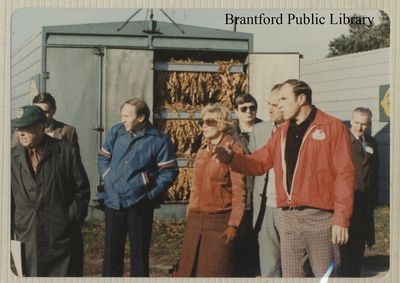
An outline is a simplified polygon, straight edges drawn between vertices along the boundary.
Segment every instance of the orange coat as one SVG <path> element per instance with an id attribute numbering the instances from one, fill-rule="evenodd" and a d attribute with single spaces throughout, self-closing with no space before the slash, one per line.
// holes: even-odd
<path id="1" fill-rule="evenodd" d="M 306 206 L 334 211 L 333 224 L 348 227 L 352 212 L 355 182 L 355 170 L 352 160 L 350 141 L 347 129 L 341 121 L 317 109 L 316 117 L 305 134 L 300 148 L 298 160 L 294 172 L 292 186 L 289 195 L 286 183 L 286 172 L 285 153 L 286 139 L 289 126 L 289 121 L 279 128 L 266 145 L 250 155 L 234 154 L 231 164 L 232 169 L 248 175 L 262 175 L 270 168 L 274 167 L 275 175 L 278 207 L 287 207 Z"/>
<path id="2" fill-rule="evenodd" d="M 207 143 L 200 148 L 196 156 L 193 173 L 193 178 L 189 206 L 189 210 L 200 212 L 213 213 L 230 212 L 230 217 L 227 225 L 238 227 L 243 215 L 245 207 L 245 198 L 246 194 L 245 185 L 245 176 L 241 174 L 232 171 L 228 165 L 218 162 L 215 156 L 212 155 L 209 149 L 209 144 Z M 238 153 L 243 153 L 239 145 L 235 143 L 233 138 L 226 134 L 219 144 L 221 146 L 225 146 L 232 145 L 233 150 Z"/>

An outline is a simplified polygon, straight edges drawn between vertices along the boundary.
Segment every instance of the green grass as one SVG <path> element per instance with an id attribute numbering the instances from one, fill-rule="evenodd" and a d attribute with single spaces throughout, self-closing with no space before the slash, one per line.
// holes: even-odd
<path id="1" fill-rule="evenodd" d="M 153 231 L 150 250 L 150 261 L 151 271 L 151 276 L 168 276 L 168 271 L 173 265 L 177 263 L 181 252 L 183 240 L 185 222 L 186 221 L 182 220 L 173 219 L 165 221 L 155 220 L 153 224 Z"/>
<path id="2" fill-rule="evenodd" d="M 104 243 L 104 228 L 105 226 L 103 222 L 102 224 L 87 224 L 83 227 L 84 251 L 84 276 L 99 276 L 101 275 L 103 259 Z"/>
<path id="3" fill-rule="evenodd" d="M 185 220 L 176 220 L 174 219 L 165 221 L 155 220 L 153 224 L 153 234 L 151 244 L 151 254 L 158 257 L 169 256 L 174 258 L 178 258 L 180 254 L 180 251 L 183 239 Z M 164 253 L 169 250 L 169 255 Z"/>
<path id="4" fill-rule="evenodd" d="M 153 230 L 150 249 L 150 260 L 151 272 L 151 276 L 168 276 L 168 270 L 178 261 L 181 250 L 181 246 L 183 241 L 183 237 L 185 221 L 174 219 L 161 221 L 156 218 L 153 223 Z M 87 276 L 101 276 L 103 258 L 104 244 L 104 223 L 100 224 L 86 224 L 83 228 L 83 232 L 85 252 L 84 275 Z M 127 240 L 125 247 L 125 259 L 124 272 L 126 276 L 129 276 L 130 255 L 129 244 Z"/>
<path id="5" fill-rule="evenodd" d="M 376 244 L 369 250 L 367 247 L 365 255 L 367 256 L 378 255 L 384 255 L 388 256 L 390 253 L 390 231 L 389 227 L 390 223 L 389 218 L 390 213 L 389 212 L 390 209 L 389 206 L 384 205 L 376 207 L 374 212 L 375 226 L 375 232 Z"/>

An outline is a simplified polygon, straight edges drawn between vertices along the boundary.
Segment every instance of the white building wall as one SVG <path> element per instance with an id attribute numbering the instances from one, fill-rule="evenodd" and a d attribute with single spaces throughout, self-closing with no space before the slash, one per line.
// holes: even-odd
<path id="1" fill-rule="evenodd" d="M 258 105 L 257 117 L 258 117 L 264 120 L 269 120 L 269 115 L 267 109 L 267 98 L 272 87 L 276 84 L 286 80 L 288 78 L 299 79 L 299 53 L 255 53 L 249 55 L 249 93 L 253 95 L 257 101 Z"/>
<path id="2" fill-rule="evenodd" d="M 313 91 L 313 104 L 322 110 L 345 121 L 349 121 L 352 110 L 356 107 L 367 107 L 372 111 L 373 115 L 371 131 L 371 135 L 375 137 L 379 143 L 380 163 L 380 201 L 385 202 L 389 202 L 389 171 L 390 149 L 390 129 L 388 122 L 379 122 L 379 86 L 389 84 L 390 60 L 390 48 L 381 49 L 330 58 L 311 60 L 300 60 L 300 78 L 309 84 Z"/>
<path id="3" fill-rule="evenodd" d="M 42 34 L 38 33 L 33 36 L 12 52 L 11 59 L 11 97 L 12 117 L 15 117 L 15 109 L 21 106 L 26 105 L 31 103 L 32 98 L 36 93 L 40 86 L 34 83 L 33 77 L 41 73 L 41 66 L 42 50 L 41 46 Z"/>

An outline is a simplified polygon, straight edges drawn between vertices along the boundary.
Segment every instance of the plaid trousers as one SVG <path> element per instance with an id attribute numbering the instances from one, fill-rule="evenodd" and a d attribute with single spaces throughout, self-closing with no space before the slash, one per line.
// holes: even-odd
<path id="1" fill-rule="evenodd" d="M 280 232 L 281 240 L 281 251 L 282 269 L 283 277 L 305 277 L 307 272 L 307 264 L 311 268 L 312 272 L 315 277 L 322 277 L 326 272 L 332 260 L 335 260 L 335 268 L 331 276 L 337 276 L 337 272 L 340 264 L 339 250 L 337 245 L 333 245 L 331 240 L 332 230 L 332 212 L 311 208 L 306 208 L 302 210 L 286 210 L 282 211 Z"/>

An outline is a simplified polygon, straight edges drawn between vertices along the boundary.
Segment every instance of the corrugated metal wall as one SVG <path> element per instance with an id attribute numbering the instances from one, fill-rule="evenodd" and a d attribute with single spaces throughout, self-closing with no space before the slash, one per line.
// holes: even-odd
<path id="1" fill-rule="evenodd" d="M 375 50 L 348 55 L 316 60 L 301 60 L 300 65 L 300 78 L 309 84 L 313 91 L 313 103 L 322 110 L 345 121 L 349 121 L 352 110 L 356 107 L 360 106 L 370 108 L 373 114 L 371 133 L 377 140 L 379 144 L 380 164 L 380 182 L 379 186 L 380 192 L 380 202 L 389 203 L 389 191 L 390 131 L 389 122 L 379 122 L 379 86 L 389 84 L 390 74 L 390 52 L 389 48 Z"/>
<path id="2" fill-rule="evenodd" d="M 15 117 L 15 109 L 21 106 L 26 105 L 31 103 L 32 95 L 35 95 L 39 87 L 39 75 L 41 71 L 41 41 L 42 39 L 41 32 L 33 36 L 27 41 L 13 51 L 11 58 L 11 91 L 12 117 Z"/>

